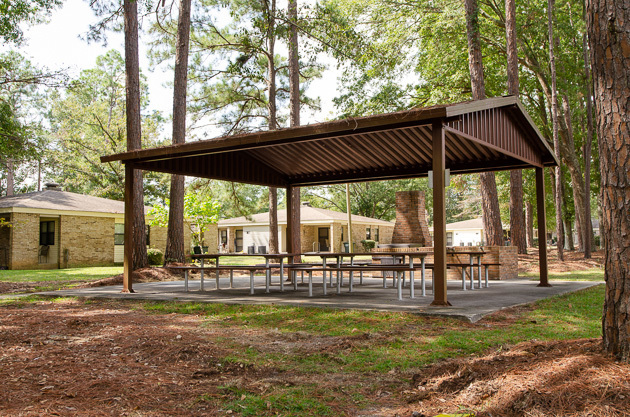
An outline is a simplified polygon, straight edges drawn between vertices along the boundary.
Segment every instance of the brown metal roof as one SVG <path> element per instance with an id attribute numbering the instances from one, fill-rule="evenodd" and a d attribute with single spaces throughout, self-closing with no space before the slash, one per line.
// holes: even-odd
<path id="1" fill-rule="evenodd" d="M 446 166 L 455 174 L 557 165 L 557 161 L 552 151 L 516 97 L 509 96 L 426 108 L 420 108 L 394 113 L 335 121 L 278 130 L 254 133 L 129 152 L 102 157 L 101 162 L 119 161 L 132 164 L 139 169 L 278 187 L 316 185 L 384 179 L 395 179 L 426 176 L 432 168 L 432 123 L 441 122 L 445 128 L 446 142 Z"/>

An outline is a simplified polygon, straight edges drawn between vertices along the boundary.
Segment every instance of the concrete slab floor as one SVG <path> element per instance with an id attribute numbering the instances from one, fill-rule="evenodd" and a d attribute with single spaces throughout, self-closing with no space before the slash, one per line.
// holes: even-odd
<path id="1" fill-rule="evenodd" d="M 429 280 L 427 284 L 426 296 L 422 297 L 419 280 L 415 286 L 415 299 L 410 299 L 410 287 L 403 288 L 403 301 L 398 301 L 396 288 L 392 287 L 392 278 L 388 279 L 388 288 L 383 288 L 382 278 L 365 278 L 363 285 L 358 285 L 358 279 L 354 280 L 353 292 L 348 291 L 348 281 L 345 277 L 340 293 L 336 294 L 336 285 L 327 288 L 327 295 L 323 295 L 322 277 L 314 277 L 313 297 L 308 297 L 308 287 L 306 278 L 304 283 L 298 278 L 298 290 L 294 292 L 292 284 L 285 283 L 284 292 L 280 291 L 278 276 L 272 278 L 272 285 L 269 293 L 265 293 L 264 277 L 255 277 L 255 295 L 249 295 L 249 277 L 234 277 L 234 288 L 230 289 L 227 279 L 221 278 L 221 289 L 216 291 L 214 278 L 205 280 L 204 291 L 199 291 L 199 280 L 189 281 L 189 292 L 184 292 L 184 281 L 176 281 L 145 283 L 134 283 L 134 293 L 121 293 L 122 285 L 80 289 L 74 289 L 36 293 L 39 295 L 123 299 L 262 305 L 266 304 L 295 306 L 386 311 L 397 311 L 429 316 L 450 317 L 475 322 L 486 315 L 505 308 L 531 303 L 546 298 L 580 290 L 603 283 L 597 282 L 573 281 L 551 281 L 552 287 L 537 287 L 537 282 L 524 278 L 501 281 L 490 281 L 488 288 L 462 290 L 461 281 L 448 281 L 448 299 L 452 306 L 448 307 L 430 307 L 433 298 Z"/>

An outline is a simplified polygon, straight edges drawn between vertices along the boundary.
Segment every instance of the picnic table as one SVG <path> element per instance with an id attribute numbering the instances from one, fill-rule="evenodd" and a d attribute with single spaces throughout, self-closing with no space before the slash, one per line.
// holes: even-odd
<path id="1" fill-rule="evenodd" d="M 297 253 L 261 254 L 222 253 L 207 254 L 195 254 L 191 255 L 191 259 L 198 259 L 200 262 L 200 289 L 204 290 L 204 260 L 209 259 L 214 259 L 216 270 L 216 289 L 220 289 L 219 279 L 220 269 L 219 259 L 222 257 L 265 257 L 266 283 L 266 293 L 270 291 L 271 278 L 270 261 L 274 259 L 280 261 L 280 283 L 281 291 L 284 291 L 284 281 L 283 277 L 284 273 L 284 259 L 286 258 L 290 259 L 301 254 Z M 232 278 L 233 269 L 228 269 Z M 236 270 L 239 269 L 235 266 Z"/>

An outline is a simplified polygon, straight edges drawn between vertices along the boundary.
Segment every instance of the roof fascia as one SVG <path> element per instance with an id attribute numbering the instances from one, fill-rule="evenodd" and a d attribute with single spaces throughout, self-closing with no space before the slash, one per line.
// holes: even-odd
<path id="1" fill-rule="evenodd" d="M 263 147 L 279 145 L 289 142 L 293 143 L 361 133 L 372 132 L 422 124 L 430 124 L 433 120 L 442 119 L 446 116 L 446 106 L 427 109 L 415 109 L 395 113 L 357 118 L 353 118 L 297 127 L 239 135 L 223 137 L 207 140 L 147 149 L 135 150 L 101 157 L 101 162 L 154 160 L 192 155 L 200 155 L 204 153 L 217 153 L 237 150 L 241 151 Z"/>

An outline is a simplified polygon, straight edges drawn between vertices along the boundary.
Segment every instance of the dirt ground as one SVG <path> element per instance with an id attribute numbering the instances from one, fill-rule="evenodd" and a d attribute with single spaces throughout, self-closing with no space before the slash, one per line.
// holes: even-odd
<path id="1" fill-rule="evenodd" d="M 586 270 L 603 266 L 604 256 L 604 250 L 592 252 L 591 259 L 584 259 L 584 252 L 570 251 L 564 251 L 564 262 L 558 262 L 557 251 L 555 248 L 548 251 L 548 269 L 550 273 Z M 538 248 L 528 248 L 528 255 L 519 255 L 519 273 L 527 272 L 532 273 L 539 273 Z"/>
<path id="2" fill-rule="evenodd" d="M 318 338 L 302 333 L 289 334 L 240 326 L 209 324 L 207 318 L 191 314 L 151 314 L 122 301 L 100 300 L 96 301 L 66 300 L 2 306 L 0 310 L 0 416 L 120 416 L 213 416 L 240 415 L 241 410 L 231 404 L 246 400 L 247 394 L 239 394 L 234 398 L 234 392 L 255 393 L 261 396 L 281 395 L 292 387 L 316 386 L 318 395 L 325 395 L 334 415 L 403 417 L 434 416 L 443 412 L 464 412 L 483 409 L 477 416 L 630 416 L 630 367 L 616 362 L 602 353 L 599 339 L 523 343 L 513 346 L 506 346 L 482 356 L 443 361 L 413 372 L 359 373 L 342 370 L 325 374 L 307 373 L 278 368 L 272 363 L 249 364 L 240 362 L 234 349 L 246 341 L 249 350 L 282 355 L 298 355 L 315 351 L 326 352 L 326 360 L 335 361 L 335 352 L 373 343 L 366 335 Z M 508 325 L 531 307 L 525 306 L 498 312 L 471 326 Z M 137 280 L 177 279 L 147 269 Z M 588 269 L 597 263 L 567 256 L 574 269 Z M 268 402 L 268 415 L 288 415 Z M 357 394 L 366 399 L 369 406 L 358 406 L 355 400 Z M 399 337 L 395 334 L 380 337 Z"/>
<path id="3" fill-rule="evenodd" d="M 246 342 L 249 350 L 286 355 L 299 355 L 313 351 L 327 352 L 326 360 L 335 361 L 335 352 L 372 343 L 365 335 L 318 338 L 304 334 L 209 324 L 202 316 L 178 314 L 150 314 L 123 302 L 66 300 L 0 308 L 0 370 L 3 388 L 0 392 L 0 416 L 80 415 L 174 416 L 239 415 L 239 409 L 227 408 L 234 394 L 220 387 L 233 387 L 241 392 L 265 395 L 281 394 L 288 388 L 314 384 L 321 393 L 334 393 L 327 402 L 334 415 L 370 416 L 433 416 L 446 411 L 487 410 L 476 416 L 630 416 L 630 368 L 602 354 L 599 340 L 590 339 L 553 342 L 530 342 L 507 346 L 483 356 L 443 361 L 415 372 L 360 373 L 344 371 L 320 374 L 279 369 L 268 363 L 253 365 L 235 360 L 234 346 Z M 507 325 L 529 307 L 522 307 L 497 313 L 501 317 L 491 317 L 478 324 Z M 370 406 L 358 408 L 353 399 L 359 393 Z M 267 415 L 288 415 L 270 405 Z M 246 400 L 246 394 L 238 394 L 237 399 Z"/>

